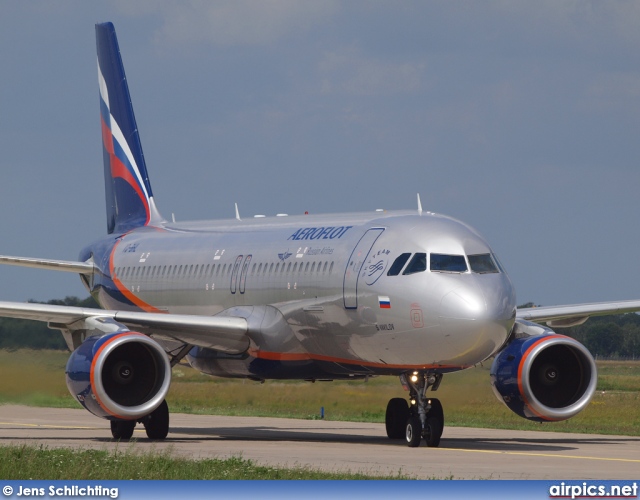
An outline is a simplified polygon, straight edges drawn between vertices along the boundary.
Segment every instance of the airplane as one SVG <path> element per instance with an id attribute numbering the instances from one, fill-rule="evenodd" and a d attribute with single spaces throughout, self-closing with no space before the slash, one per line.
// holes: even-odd
<path id="1" fill-rule="evenodd" d="M 430 394 L 439 388 L 444 375 L 474 366 L 494 356 L 490 380 L 497 398 L 519 416 L 536 422 L 562 421 L 586 408 L 596 388 L 597 372 L 593 357 L 582 344 L 551 329 L 583 324 L 590 316 L 640 311 L 640 300 L 517 309 L 515 291 L 509 276 L 485 239 L 471 226 L 450 217 L 423 210 L 418 196 L 418 210 L 359 213 L 241 218 L 237 210 L 235 219 L 178 223 L 164 219 L 156 206 L 144 158 L 116 34 L 112 23 L 96 24 L 101 127 L 107 216 L 107 236 L 83 248 L 77 261 L 0 256 L 0 263 L 76 273 L 103 310 L 29 303 L 0 302 L 0 316 L 46 321 L 50 328 L 60 330 L 71 353 L 65 372 L 69 392 L 83 407 L 95 415 L 109 420 L 113 439 L 129 440 L 139 422 L 150 439 L 165 439 L 169 431 L 169 411 L 166 401 L 173 366 L 182 361 L 208 375 L 251 379 L 354 380 L 379 375 L 398 376 L 409 398 L 392 398 L 386 407 L 385 426 L 389 439 L 405 440 L 410 447 L 439 445 L 445 423 L 442 403 Z"/>

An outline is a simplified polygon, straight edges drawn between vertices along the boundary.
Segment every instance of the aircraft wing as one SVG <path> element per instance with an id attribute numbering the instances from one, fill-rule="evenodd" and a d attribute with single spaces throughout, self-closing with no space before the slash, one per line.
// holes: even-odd
<path id="1" fill-rule="evenodd" d="M 84 325 L 86 320 L 98 318 L 110 319 L 126 328 L 146 334 L 167 337 L 192 345 L 209 348 L 232 354 L 244 353 L 249 347 L 248 326 L 245 318 L 222 316 L 202 316 L 108 310 L 30 303 L 0 302 L 0 316 L 48 322 L 51 328 L 70 331 L 86 329 Z"/>
<path id="2" fill-rule="evenodd" d="M 640 300 L 629 300 L 627 301 L 593 303 L 558 306 L 546 306 L 527 308 L 517 310 L 517 319 L 546 323 L 553 328 L 558 328 L 576 326 L 584 323 L 589 317 L 594 316 L 620 314 L 640 311 Z"/>

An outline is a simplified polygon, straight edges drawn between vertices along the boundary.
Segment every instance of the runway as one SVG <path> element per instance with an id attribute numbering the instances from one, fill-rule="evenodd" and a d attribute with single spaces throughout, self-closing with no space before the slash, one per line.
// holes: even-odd
<path id="1" fill-rule="evenodd" d="M 371 474 L 402 474 L 421 479 L 537 479 L 560 480 L 583 479 L 640 479 L 640 437 L 576 434 L 446 427 L 439 448 L 408 448 L 403 441 L 391 441 L 386 436 L 383 424 L 266 418 L 211 416 L 171 414 L 170 434 L 165 442 L 150 442 L 141 426 L 136 426 L 133 443 L 125 444 L 112 442 L 108 422 L 97 418 L 82 409 L 54 409 L 6 405 L 0 407 L 0 441 L 3 445 L 25 443 L 38 446 L 113 449 L 126 447 L 141 452 L 171 448 L 174 454 L 193 458 L 241 456 L 261 464 L 275 466 L 303 466 L 330 471 L 350 471 Z"/>

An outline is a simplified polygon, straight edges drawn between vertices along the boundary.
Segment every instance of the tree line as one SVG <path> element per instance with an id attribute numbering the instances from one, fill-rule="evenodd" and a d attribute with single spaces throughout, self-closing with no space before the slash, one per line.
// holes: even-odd
<path id="1" fill-rule="evenodd" d="M 597 357 L 629 358 L 640 359 L 640 315 L 634 313 L 590 318 L 585 324 L 569 328 L 557 329 L 557 332 L 574 338 L 586 346 L 593 355 Z M 60 333 L 49 329 L 46 323 L 35 321 L 10 318 L 0 318 L 0 349 L 7 349 L 12 350 L 20 348 L 39 349 L 55 349 L 66 350 L 66 345 Z M 67 297 L 61 300 L 49 300 L 46 304 L 82 307 L 87 308 L 98 308 L 96 301 L 91 297 L 80 299 L 76 297 Z M 533 307 L 532 302 L 518 307 Z"/>
<path id="2" fill-rule="evenodd" d="M 623 358 L 640 359 L 640 315 L 635 313 L 628 313 L 616 315 L 591 317 L 582 325 L 566 328 L 555 328 L 556 332 L 573 338 L 583 344 L 597 358 Z M 532 302 L 518 306 L 520 308 L 536 307 Z"/>

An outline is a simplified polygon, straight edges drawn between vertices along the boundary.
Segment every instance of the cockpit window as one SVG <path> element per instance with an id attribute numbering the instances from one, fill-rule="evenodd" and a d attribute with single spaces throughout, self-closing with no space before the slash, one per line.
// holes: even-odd
<path id="1" fill-rule="evenodd" d="M 427 266 L 426 253 L 416 253 L 411 260 L 407 267 L 403 273 L 403 275 L 408 275 L 421 272 L 426 271 Z"/>
<path id="2" fill-rule="evenodd" d="M 467 265 L 463 255 L 432 254 L 430 256 L 430 270 L 437 272 L 452 272 L 461 273 L 467 271 Z"/>
<path id="3" fill-rule="evenodd" d="M 492 254 L 485 254 L 469 255 L 468 257 L 471 270 L 475 273 L 485 274 L 486 273 L 498 273 L 499 271 L 491 255 Z"/>
<path id="4" fill-rule="evenodd" d="M 394 261 L 387 274 L 389 276 L 397 276 L 400 272 L 411 255 L 410 253 L 403 253 Z"/>

